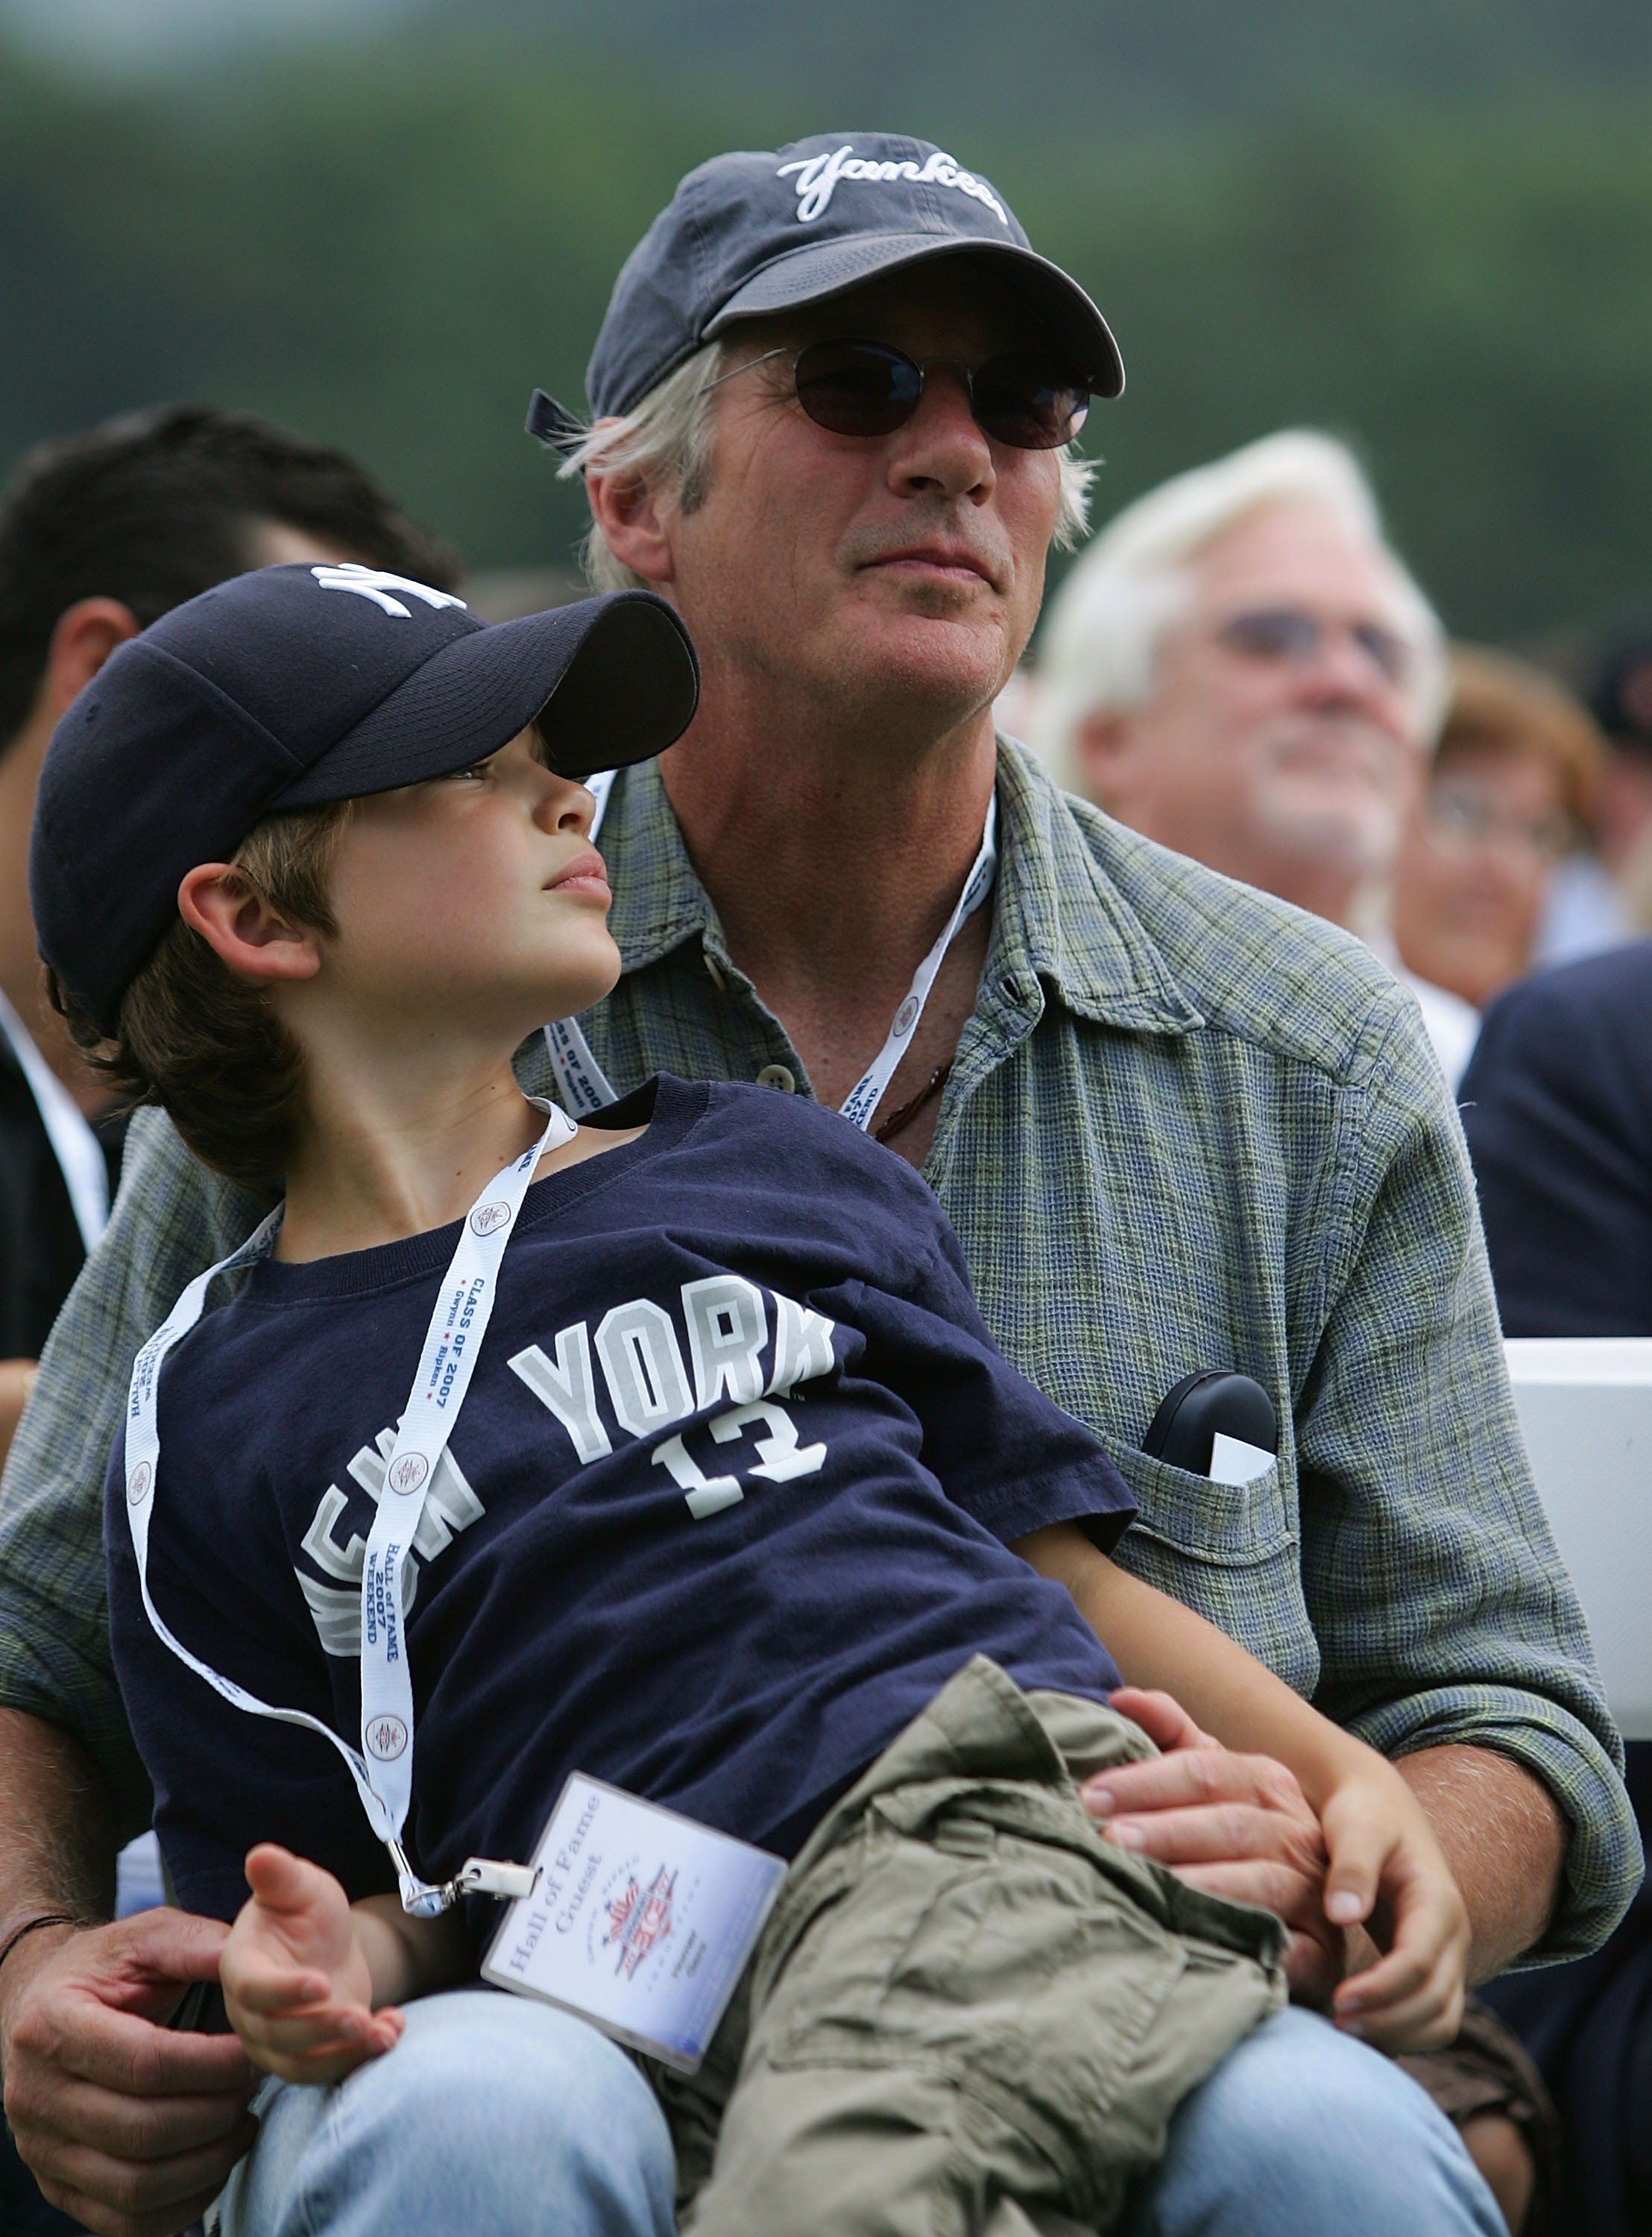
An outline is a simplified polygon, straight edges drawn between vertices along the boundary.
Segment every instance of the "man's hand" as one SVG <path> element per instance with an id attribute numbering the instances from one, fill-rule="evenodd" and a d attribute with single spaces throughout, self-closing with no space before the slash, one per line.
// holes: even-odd
<path id="1" fill-rule="evenodd" d="M 1285 1966 L 1293 2001 L 1326 2009 L 1344 1970 L 1344 1937 L 1325 1917 L 1321 1899 L 1327 1855 L 1320 1824 L 1292 1773 L 1273 1759 L 1225 1751 L 1168 1694 L 1126 1687 L 1109 1696 L 1113 1706 L 1142 1727 L 1162 1752 L 1155 1759 L 1108 1770 L 1085 1783 L 1085 1805 L 1116 1842 L 1163 1863 L 1192 1885 L 1266 1909 L 1281 1918 L 1290 1936 Z"/>
<path id="2" fill-rule="evenodd" d="M 246 2108 L 254 2075 L 235 2036 L 169 2032 L 164 2025 L 190 1983 L 215 1980 L 226 1927 L 172 1910 L 156 1910 L 118 1924 L 92 1929 L 42 1928 L 15 1947 L 0 1972 L 0 2062 L 6 2110 L 19 2148 L 49 2201 L 103 2237 L 170 2237 L 203 2213 L 257 2133 Z"/>

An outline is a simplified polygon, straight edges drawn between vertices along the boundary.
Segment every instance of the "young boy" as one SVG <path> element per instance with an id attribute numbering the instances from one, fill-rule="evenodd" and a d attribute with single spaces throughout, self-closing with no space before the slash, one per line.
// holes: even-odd
<path id="1" fill-rule="evenodd" d="M 1416 1803 L 1391 1766 L 1321 1719 L 1222 1635 L 1109 1561 L 1131 1501 L 1092 1437 L 1006 1366 L 978 1317 L 952 1234 L 918 1177 L 834 1113 L 755 1089 L 658 1080 L 580 1128 L 523 1103 L 510 1059 L 527 1033 L 601 1000 L 619 973 L 582 774 L 661 751 L 693 712 L 693 657 L 669 609 L 635 593 L 486 630 L 440 593 L 365 569 L 282 567 L 240 579 L 180 609 L 115 657 L 62 724 L 47 762 L 33 848 L 35 913 L 61 1001 L 119 1079 L 166 1107 L 199 1155 L 285 1199 L 246 1250 L 245 1286 L 198 1328 L 204 1276 L 141 1356 L 107 1495 L 111 1624 L 118 1666 L 180 1898 L 236 1923 L 221 1967 L 229 2014 L 253 2057 L 290 2081 L 329 2082 L 397 2042 L 399 2002 L 470 1978 L 497 1916 L 473 1859 L 526 1860 L 569 1774 L 579 1770 L 793 1860 L 779 1901 L 701 2072 L 656 2077 L 677 2141 L 686 2228 L 721 2234 L 1011 2228 L 1047 2215 L 1110 2228 L 1178 2102 L 1281 1997 L 1278 1923 L 1198 1892 L 1095 1833 L 1074 1780 L 1149 1751 L 1110 1699 L 1120 1680 L 1169 1689 L 1219 1739 L 1288 1762 L 1325 1822 L 1333 1918 L 1393 1917 L 1392 1948 L 1361 1984 L 1366 2023 L 1422 2042 L 1455 2029 L 1467 1935 L 1462 1905 Z"/>

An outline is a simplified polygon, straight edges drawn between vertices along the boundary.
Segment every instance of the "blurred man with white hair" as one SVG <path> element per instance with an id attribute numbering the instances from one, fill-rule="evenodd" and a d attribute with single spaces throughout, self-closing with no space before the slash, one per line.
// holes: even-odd
<path id="1" fill-rule="evenodd" d="M 1445 701 L 1445 635 L 1425 597 L 1385 541 L 1375 500 L 1358 463 L 1344 445 L 1313 431 L 1276 433 L 1162 485 L 1120 513 L 1088 550 L 1056 599 L 1045 630 L 1031 741 L 1062 782 L 1149 837 L 1357 933 L 1381 954 L 1414 993 L 1449 1080 L 1456 1085 L 1478 1022 L 1471 1006 L 1403 971 L 1387 932 L 1387 882 Z"/>

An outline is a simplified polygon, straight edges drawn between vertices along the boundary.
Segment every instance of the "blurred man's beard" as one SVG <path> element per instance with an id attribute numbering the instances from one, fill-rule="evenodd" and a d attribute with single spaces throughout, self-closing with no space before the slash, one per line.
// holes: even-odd
<path id="1" fill-rule="evenodd" d="M 1268 851 L 1317 866 L 1320 874 L 1338 874 L 1360 883 L 1389 876 L 1401 841 L 1407 804 L 1395 782 L 1394 742 L 1357 722 L 1317 721 L 1296 724 L 1274 738 L 1257 797 L 1256 830 Z"/>
<path id="2" fill-rule="evenodd" d="M 1266 850 L 1276 858 L 1297 860 L 1324 874 L 1337 874 L 1358 883 L 1386 879 L 1395 861 L 1402 832 L 1402 814 L 1399 808 L 1379 800 L 1330 802 L 1280 799 L 1275 793 L 1263 804 L 1257 823 L 1258 836 Z"/>

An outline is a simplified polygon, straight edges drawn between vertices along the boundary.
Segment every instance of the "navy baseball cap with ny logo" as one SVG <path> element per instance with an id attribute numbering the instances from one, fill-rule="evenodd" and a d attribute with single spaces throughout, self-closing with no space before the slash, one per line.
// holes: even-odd
<path id="1" fill-rule="evenodd" d="M 893 134 L 844 132 L 804 139 L 775 151 L 723 154 L 688 174 L 621 270 L 587 373 L 588 398 L 596 418 L 628 414 L 670 373 L 733 322 L 819 302 L 889 272 L 942 258 L 968 257 L 996 263 L 1068 361 L 1070 372 L 1103 399 L 1121 393 L 1125 378 L 1118 348 L 1099 310 L 1076 281 L 1035 250 L 998 191 L 931 142 Z M 581 423 L 540 390 L 530 411 L 529 430 L 554 448 L 571 450 L 584 435 Z"/>
<path id="2" fill-rule="evenodd" d="M 199 863 L 227 860 L 265 816 L 448 776 L 485 758 L 536 723 L 548 766 L 572 779 L 653 757 L 671 744 L 692 720 L 699 691 L 696 659 L 684 626 L 666 602 L 646 591 L 622 591 L 490 627 L 449 592 L 356 563 L 270 566 L 229 580 L 175 608 L 115 652 L 57 723 L 44 760 L 30 841 L 30 887 L 39 950 L 77 1005 L 107 1033 L 115 1031 L 122 996 L 175 919 L 178 884 Z"/>

